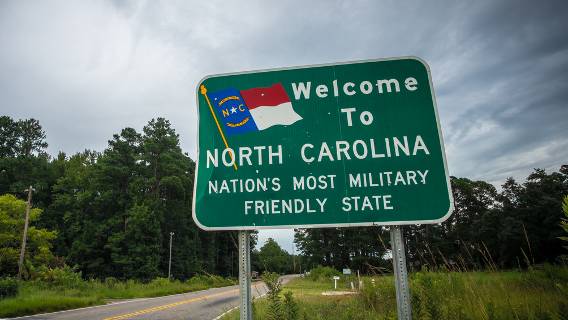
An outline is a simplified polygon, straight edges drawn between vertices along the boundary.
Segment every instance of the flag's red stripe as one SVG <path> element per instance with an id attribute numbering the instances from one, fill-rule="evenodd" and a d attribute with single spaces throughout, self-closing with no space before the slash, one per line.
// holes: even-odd
<path id="1" fill-rule="evenodd" d="M 259 106 L 276 106 L 286 102 L 291 102 L 284 88 L 281 83 L 278 83 L 271 86 L 272 87 L 253 88 L 241 91 L 241 95 L 249 109 L 253 109 Z"/>

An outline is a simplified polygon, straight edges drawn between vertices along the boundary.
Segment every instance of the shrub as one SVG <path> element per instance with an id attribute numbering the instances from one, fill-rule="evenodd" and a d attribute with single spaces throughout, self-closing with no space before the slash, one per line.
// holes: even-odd
<path id="1" fill-rule="evenodd" d="M 435 274 L 427 272 L 420 272 L 415 274 L 414 289 L 412 293 L 413 297 L 414 306 L 417 311 L 418 318 L 423 319 L 441 319 L 442 315 L 439 308 L 442 303 L 439 298 L 440 298 L 436 289 L 438 282 L 436 278 L 438 274 Z"/>
<path id="2" fill-rule="evenodd" d="M 61 268 L 48 268 L 43 266 L 38 269 L 34 275 L 34 280 L 35 280 L 47 283 L 51 286 L 54 286 L 66 288 L 75 288 L 79 287 L 84 284 L 81 276 L 81 272 L 76 272 L 75 269 L 68 266 L 65 266 Z"/>
<path id="3" fill-rule="evenodd" d="M 341 274 L 339 271 L 331 267 L 327 267 L 319 266 L 310 271 L 310 273 L 308 277 L 310 280 L 316 281 L 332 279 L 335 276 L 340 276 Z"/>
<path id="4" fill-rule="evenodd" d="M 393 281 L 387 281 L 383 278 L 379 277 L 374 279 L 378 281 L 372 282 L 368 279 L 364 279 L 364 284 L 361 289 L 359 295 L 357 296 L 362 305 L 367 309 L 372 310 L 378 310 L 384 313 L 396 307 L 396 299 L 395 301 L 396 293 L 394 283 Z"/>
<path id="5" fill-rule="evenodd" d="M 158 277 L 157 277 L 150 282 L 149 285 L 155 287 L 166 287 L 171 284 L 171 282 L 168 278 Z"/>
<path id="6" fill-rule="evenodd" d="M 121 283 L 120 282 L 117 278 L 113 277 L 107 277 L 104 282 L 105 286 L 109 288 L 115 288 L 117 284 Z"/>
<path id="7" fill-rule="evenodd" d="M 228 280 L 220 276 L 216 275 L 209 275 L 204 277 L 206 277 L 206 283 L 210 286 L 214 287 L 223 286 L 229 284 L 231 284 Z"/>
<path id="8" fill-rule="evenodd" d="M 293 297 L 293 293 L 290 291 L 288 291 L 284 293 L 283 307 L 283 319 L 288 320 L 298 320 L 299 318 L 299 308 L 297 303 Z"/>
<path id="9" fill-rule="evenodd" d="M 278 320 L 283 319 L 283 314 L 282 303 L 280 299 L 279 295 L 282 289 L 282 284 L 277 273 L 267 272 L 262 275 L 262 279 L 265 283 L 268 289 L 267 295 L 268 299 L 268 306 L 266 314 L 266 319 L 271 320 Z"/>
<path id="10" fill-rule="evenodd" d="M 218 276 L 214 275 L 195 275 L 186 281 L 186 284 L 192 286 L 195 290 L 204 289 L 212 287 L 218 287 L 231 285 L 235 284 L 235 281 Z"/>
<path id="11" fill-rule="evenodd" d="M 0 299 L 7 298 L 7 297 L 16 296 L 19 288 L 17 279 L 11 278 L 3 278 L 5 279 L 0 279 Z"/>

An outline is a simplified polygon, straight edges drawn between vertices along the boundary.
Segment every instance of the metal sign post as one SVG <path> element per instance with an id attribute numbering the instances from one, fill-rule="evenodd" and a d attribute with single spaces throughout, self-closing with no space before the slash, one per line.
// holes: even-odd
<path id="1" fill-rule="evenodd" d="M 239 275 L 240 301 L 240 320 L 252 320 L 251 295 L 251 275 L 250 246 L 250 231 L 239 231 L 238 237 L 239 239 Z"/>
<path id="2" fill-rule="evenodd" d="M 390 233 L 392 250 L 393 268 L 396 290 L 398 317 L 399 320 L 411 320 L 411 306 L 408 282 L 408 275 L 406 265 L 406 261 L 404 244 L 401 226 L 395 226 L 397 225 L 391 227 Z"/>

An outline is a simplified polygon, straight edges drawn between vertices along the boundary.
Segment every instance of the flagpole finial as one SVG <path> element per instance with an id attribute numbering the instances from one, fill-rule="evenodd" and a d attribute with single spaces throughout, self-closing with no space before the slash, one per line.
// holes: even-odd
<path id="1" fill-rule="evenodd" d="M 208 92 L 207 91 L 206 87 L 202 84 L 200 87 L 200 92 L 203 96 L 204 95 Z"/>

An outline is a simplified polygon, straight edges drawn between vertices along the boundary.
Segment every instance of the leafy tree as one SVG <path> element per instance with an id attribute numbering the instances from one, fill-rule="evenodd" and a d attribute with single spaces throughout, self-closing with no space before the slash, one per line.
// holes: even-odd
<path id="1" fill-rule="evenodd" d="M 56 179 L 50 165 L 50 159 L 45 150 L 47 146 L 46 135 L 38 121 L 34 119 L 28 119 L 15 121 L 9 117 L 3 115 L 0 119 L 0 194 L 9 193 L 24 196 L 22 191 L 32 184 L 35 189 L 34 196 L 34 202 L 38 207 L 45 208 L 51 203 L 50 188 Z"/>
<path id="2" fill-rule="evenodd" d="M 107 212 L 101 218 L 104 226 L 109 230 L 109 236 L 101 240 L 105 256 L 109 258 L 108 264 L 113 266 L 112 277 L 127 278 L 135 273 L 145 278 L 136 268 L 133 262 L 138 258 L 134 256 L 140 250 L 144 251 L 142 242 L 136 249 L 132 247 L 135 243 L 131 241 L 129 234 L 132 230 L 131 226 L 134 213 L 140 213 L 142 208 L 137 205 L 143 203 L 144 197 L 140 195 L 139 189 L 144 180 L 143 171 L 144 167 L 141 161 L 141 135 L 132 128 L 125 128 L 118 134 L 113 135 L 113 139 L 108 141 L 108 147 L 99 157 L 93 167 L 93 179 L 100 196 L 97 204 L 102 212 Z M 152 268 L 144 268 L 151 274 L 157 274 Z M 159 255 L 159 247 L 152 249 Z M 140 228 L 139 225 L 133 228 Z M 138 224 L 142 222 L 137 220 Z"/>
<path id="3" fill-rule="evenodd" d="M 23 234 L 25 217 L 26 203 L 12 195 L 7 194 L 0 196 L 0 276 L 12 276 L 17 274 L 19 256 Z M 34 224 L 38 219 L 41 214 L 42 210 L 37 208 L 30 209 L 30 216 L 28 234 L 28 238 L 26 248 L 25 263 L 28 267 L 33 266 L 48 265 L 53 261 L 54 257 L 51 251 L 51 242 L 56 236 L 56 232 L 36 227 Z"/>
<path id="4" fill-rule="evenodd" d="M 483 181 L 473 181 L 469 179 L 452 177 L 451 182 L 455 209 L 447 221 L 438 225 L 427 225 L 408 227 L 405 233 L 408 240 L 409 258 L 413 265 L 443 266 L 452 267 L 459 265 L 473 268 L 477 268 L 491 261 L 484 261 L 486 247 L 493 248 L 496 242 L 494 235 L 498 233 L 500 222 L 495 210 L 496 200 L 498 194 L 495 187 Z"/>
<path id="5" fill-rule="evenodd" d="M 501 245 L 500 251 L 503 255 L 503 265 L 513 266 L 517 264 L 515 258 L 523 256 L 523 251 L 534 263 L 553 262 L 563 251 L 560 237 L 563 231 L 558 222 L 562 217 L 562 210 L 561 205 L 563 196 L 568 193 L 568 172 L 554 172 L 550 174 L 541 169 L 536 169 L 527 178 L 526 182 L 515 191 L 516 204 L 508 208 L 504 208 L 502 213 L 504 221 L 502 226 L 507 229 L 499 234 Z"/>
<path id="6" fill-rule="evenodd" d="M 14 157 L 16 153 L 16 147 L 18 140 L 18 127 L 16 122 L 11 118 L 7 116 L 0 116 L 0 158 Z"/>
<path id="7" fill-rule="evenodd" d="M 281 248 L 275 240 L 271 238 L 268 238 L 264 245 L 261 248 L 259 252 L 259 258 L 261 265 L 265 271 L 280 273 L 280 274 L 288 272 L 291 268 L 290 267 L 291 258 L 289 254 Z"/>
<path id="8" fill-rule="evenodd" d="M 406 234 L 408 240 L 409 260 L 412 266 L 420 267 L 426 265 L 441 266 L 446 265 L 453 268 L 517 267 L 526 255 L 532 263 L 553 262 L 562 252 L 559 238 L 563 233 L 557 222 L 561 217 L 560 199 L 568 192 L 568 167 L 562 166 L 559 172 L 548 174 L 543 170 L 537 169 L 529 175 L 525 183 L 519 184 L 510 177 L 503 185 L 500 193 L 493 186 L 485 182 L 453 177 L 451 180 L 456 209 L 447 221 L 441 224 L 408 227 Z"/>
<path id="9" fill-rule="evenodd" d="M 171 126 L 170 122 L 162 117 L 150 121 L 143 129 L 141 158 L 144 165 L 144 177 L 145 203 L 152 208 L 158 217 L 163 234 L 160 250 L 162 254 L 160 265 L 161 270 L 167 270 L 168 265 L 169 241 L 169 232 L 175 232 L 173 251 L 172 273 L 178 277 L 185 278 L 196 272 L 203 270 L 214 271 L 219 261 L 217 254 L 209 254 L 211 258 L 215 258 L 210 265 L 211 269 L 201 269 L 205 267 L 199 264 L 200 234 L 191 217 L 191 213 L 193 185 L 194 163 L 188 156 L 181 151 L 179 144 L 179 136 Z M 223 244 L 214 240 L 215 245 Z"/>
<path id="10" fill-rule="evenodd" d="M 125 235 L 125 240 L 128 254 L 122 257 L 127 261 L 118 260 L 126 265 L 126 277 L 131 278 L 147 280 L 154 278 L 160 274 L 159 268 L 160 256 L 161 231 L 157 217 L 146 205 L 134 205 L 128 212 L 130 219 Z"/>
<path id="11" fill-rule="evenodd" d="M 302 254 L 302 260 L 303 268 L 310 269 L 318 265 L 329 266 L 339 269 L 346 268 L 350 268 L 367 272 L 376 267 L 383 265 L 384 261 L 383 257 L 386 251 L 386 249 L 381 239 L 388 239 L 387 230 L 380 227 L 358 227 L 356 228 L 297 229 L 295 233 L 295 242 Z"/>
<path id="12" fill-rule="evenodd" d="M 16 145 L 16 156 L 29 157 L 34 153 L 39 154 L 44 153 L 48 145 L 46 141 L 46 135 L 41 126 L 38 120 L 31 118 L 32 119 L 21 120 L 17 121 L 17 129 L 16 131 L 18 139 Z"/>

